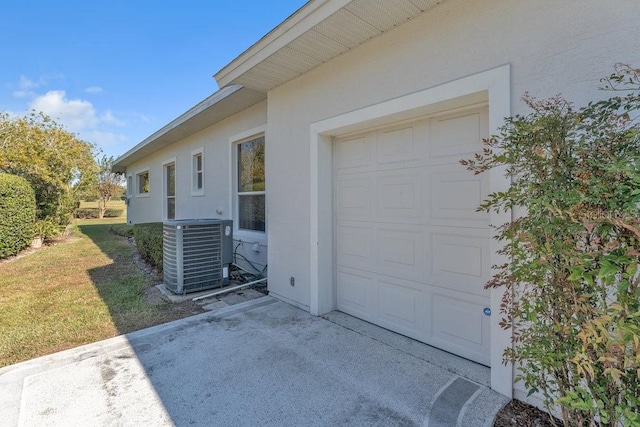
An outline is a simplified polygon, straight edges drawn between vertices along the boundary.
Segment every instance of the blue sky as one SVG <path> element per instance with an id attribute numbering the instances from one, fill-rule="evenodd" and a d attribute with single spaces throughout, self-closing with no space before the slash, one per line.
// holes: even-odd
<path id="1" fill-rule="evenodd" d="M 3 43 L 0 53 L 0 111 L 23 115 L 32 109 L 44 112 L 86 141 L 96 144 L 105 154 L 117 157 L 218 89 L 213 75 L 303 5 L 306 0 L 250 1 L 187 0 L 112 0 L 104 2 L 81 0 L 49 1 L 19 0 L 4 3 L 0 16 L 0 33 Z"/>

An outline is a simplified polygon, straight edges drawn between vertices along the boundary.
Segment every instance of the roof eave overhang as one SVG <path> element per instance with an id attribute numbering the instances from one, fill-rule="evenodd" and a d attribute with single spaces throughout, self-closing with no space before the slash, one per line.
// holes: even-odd
<path id="1" fill-rule="evenodd" d="M 266 99 L 266 93 L 238 85 L 230 85 L 216 92 L 175 119 L 132 148 L 123 155 L 116 159 L 112 167 L 112 172 L 125 173 L 128 166 L 144 158 L 157 151 L 196 133 L 241 111 Z"/>
<path id="2" fill-rule="evenodd" d="M 232 84 L 238 84 L 266 92 L 311 70 L 410 20 L 447 0 L 387 0 L 383 2 L 367 0 L 311 0 L 282 23 L 218 72 L 214 76 L 220 87 Z"/>
<path id="3" fill-rule="evenodd" d="M 215 74 L 214 77 L 220 87 L 231 84 L 238 78 L 261 63 L 272 55 L 292 42 L 309 30 L 348 4 L 352 0 L 310 0 L 288 18 Z"/>

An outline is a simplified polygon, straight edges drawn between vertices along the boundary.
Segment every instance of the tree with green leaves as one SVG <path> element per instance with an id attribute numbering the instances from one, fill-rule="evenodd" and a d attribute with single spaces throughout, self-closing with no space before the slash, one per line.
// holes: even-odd
<path id="1" fill-rule="evenodd" d="M 80 140 L 50 118 L 41 113 L 32 112 L 21 117 L 13 117 L 5 113 L 0 113 L 0 171 L 24 177 L 32 186 L 36 194 L 37 210 L 37 219 L 46 220 L 58 225 L 67 225 L 71 220 L 82 194 L 91 189 L 96 178 L 97 167 L 93 156 L 94 147 L 89 143 Z"/>
<path id="2" fill-rule="evenodd" d="M 103 218 L 107 209 L 107 205 L 112 198 L 122 194 L 124 181 L 123 183 L 124 176 L 120 173 L 112 172 L 112 166 L 114 161 L 113 157 L 102 156 L 97 162 L 98 170 L 96 184 L 96 191 L 99 195 L 98 204 L 98 217 Z"/>
<path id="3" fill-rule="evenodd" d="M 495 268 L 499 271 L 486 286 L 504 290 L 502 327 L 513 332 L 513 347 L 506 350 L 505 359 L 519 368 L 518 380 L 522 380 L 531 393 L 539 393 L 550 411 L 559 409 L 565 426 L 640 426 L 640 317 L 640 176 L 640 70 L 620 65 L 613 75 L 604 80 L 606 89 L 628 92 L 578 108 L 559 96 L 542 102 L 526 95 L 524 100 L 533 112 L 508 118 L 498 134 L 486 140 L 484 152 L 461 162 L 477 174 L 496 168 L 505 168 L 511 184 L 507 191 L 491 194 L 478 209 L 488 211 L 514 210 L 515 219 L 497 227 L 497 237 L 505 243 L 501 252 L 508 262 Z"/>

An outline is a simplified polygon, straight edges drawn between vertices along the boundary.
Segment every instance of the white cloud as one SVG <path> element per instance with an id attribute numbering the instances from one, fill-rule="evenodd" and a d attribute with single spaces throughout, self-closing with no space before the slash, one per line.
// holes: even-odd
<path id="1" fill-rule="evenodd" d="M 113 131 L 113 127 L 123 127 L 127 124 L 118 118 L 109 110 L 99 114 L 91 102 L 81 99 L 69 99 L 63 90 L 56 91 L 50 91 L 43 95 L 37 96 L 29 105 L 30 109 L 43 112 L 62 125 L 68 130 L 76 134 L 81 139 L 93 143 L 104 152 L 108 154 L 119 149 L 122 144 L 128 142 L 128 138 L 123 134 Z"/>
<path id="2" fill-rule="evenodd" d="M 123 151 L 123 149 L 130 141 L 129 137 L 122 133 L 132 123 L 139 121 L 138 114 L 134 112 L 126 114 L 127 120 L 124 120 L 115 113 L 108 109 L 99 109 L 82 95 L 74 97 L 69 96 L 65 90 L 50 90 L 45 93 L 44 87 L 49 85 L 52 80 L 63 79 L 62 75 L 42 76 L 36 79 L 22 76 L 15 82 L 8 86 L 14 90 L 13 96 L 22 99 L 27 110 L 32 110 L 46 114 L 70 132 L 76 134 L 78 138 L 94 144 L 106 154 L 111 155 Z M 99 94 L 104 90 L 98 85 L 85 88 L 83 94 Z M 16 117 L 23 116 L 24 113 L 13 113 Z"/>
<path id="3" fill-rule="evenodd" d="M 90 86 L 92 87 L 87 87 L 85 90 L 86 93 L 95 94 L 101 93 L 103 92 L 103 88 L 98 86 Z"/>
<path id="4" fill-rule="evenodd" d="M 65 91 L 57 90 L 59 91 L 50 91 L 43 95 L 37 97 L 30 102 L 29 108 L 37 111 L 41 111 L 55 120 L 63 124 L 72 132 L 78 132 L 96 127 L 100 122 L 93 105 L 88 101 L 77 99 L 67 99 Z"/>

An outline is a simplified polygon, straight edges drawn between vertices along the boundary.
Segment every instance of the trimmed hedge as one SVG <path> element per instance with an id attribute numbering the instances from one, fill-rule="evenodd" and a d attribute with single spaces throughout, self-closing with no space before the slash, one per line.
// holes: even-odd
<path id="1" fill-rule="evenodd" d="M 146 223 L 144 224 L 137 224 L 133 226 L 133 231 L 137 248 L 140 255 L 143 259 L 156 267 L 161 273 L 163 265 L 163 223 Z"/>
<path id="2" fill-rule="evenodd" d="M 28 181 L 21 177 L 4 173 L 0 173 L 0 214 L 2 217 L 0 224 L 0 258 L 3 258 L 14 255 L 29 245 L 34 237 L 34 224 L 36 213 L 36 204 L 35 193 Z"/>
<path id="3" fill-rule="evenodd" d="M 99 216 L 99 212 L 98 208 L 78 208 L 76 211 L 76 218 L 81 219 L 97 219 Z M 124 209 L 115 209 L 107 208 L 104 214 L 104 218 L 114 218 L 121 217 L 124 213 Z"/>

